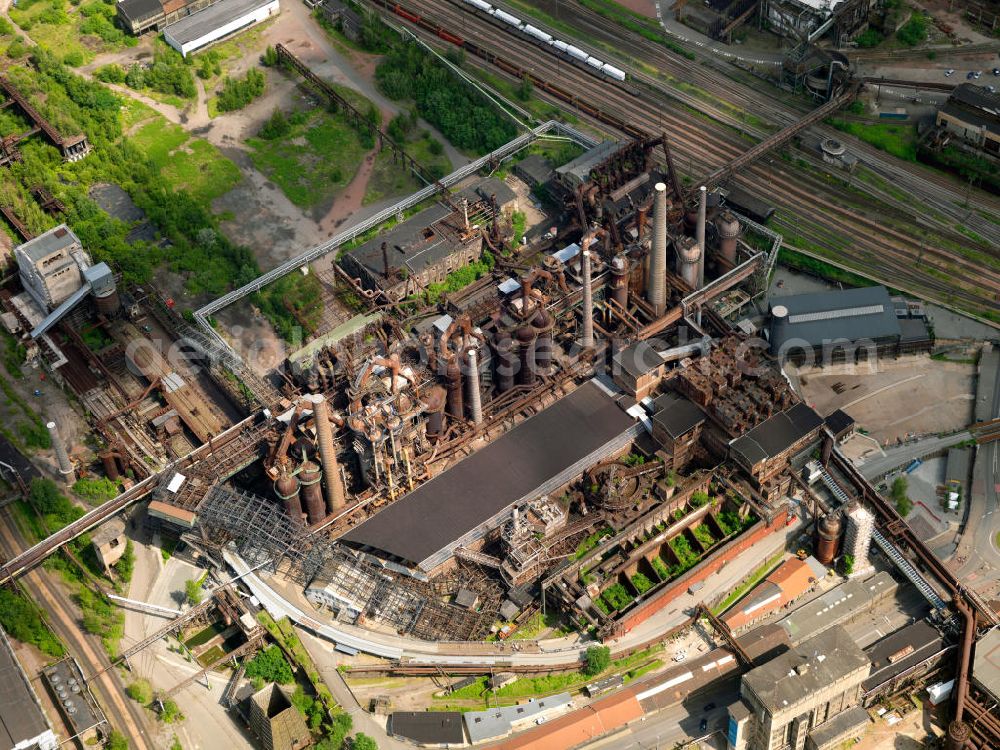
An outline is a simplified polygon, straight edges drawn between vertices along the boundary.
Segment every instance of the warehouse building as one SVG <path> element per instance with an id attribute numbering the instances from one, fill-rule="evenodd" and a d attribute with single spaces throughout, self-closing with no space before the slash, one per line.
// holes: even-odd
<path id="1" fill-rule="evenodd" d="M 453 206 L 437 203 L 421 211 L 402 223 L 347 252 L 336 262 L 371 295 L 381 292 L 392 300 L 399 300 L 411 294 L 421 293 L 431 284 L 444 282 L 451 273 L 480 260 L 485 249 L 480 228 L 492 222 L 492 200 L 496 200 L 496 210 L 509 217 L 517 208 L 517 195 L 502 181 L 488 177 L 449 197 Z"/>
<path id="2" fill-rule="evenodd" d="M 1000 700 L 1000 630 L 994 628 L 976 643 L 972 677 L 972 681 L 996 700 Z"/>
<path id="3" fill-rule="evenodd" d="M 424 484 L 345 534 L 340 541 L 363 551 L 429 573 L 442 568 L 457 547 L 469 547 L 509 518 L 512 507 L 556 490 L 594 464 L 624 449 L 639 433 L 641 425 L 630 417 L 603 386 L 592 380 Z"/>
<path id="4" fill-rule="evenodd" d="M 926 621 L 922 620 L 913 623 L 882 639 L 864 650 L 871 663 L 870 674 L 862 684 L 864 705 L 870 706 L 882 698 L 898 692 L 904 687 L 919 679 L 923 684 L 927 675 L 938 668 L 955 647 L 951 645 L 946 645 L 941 633 Z"/>
<path id="5" fill-rule="evenodd" d="M 121 25 L 133 34 L 138 35 L 150 30 L 158 31 L 170 24 L 210 6 L 215 0 L 145 0 L 121 0 L 117 6 L 117 15 Z"/>
<path id="6" fill-rule="evenodd" d="M 84 251 L 80 240 L 67 225 L 62 224 L 18 246 L 14 251 L 22 286 L 45 313 L 54 309 L 76 292 L 83 284 L 83 270 L 90 262 Z"/>
<path id="7" fill-rule="evenodd" d="M 6 633 L 0 628 L 0 748 L 38 748 L 42 750 L 55 750 L 59 744 L 47 721 L 35 692 L 15 657 Z"/>
<path id="8" fill-rule="evenodd" d="M 445 747 L 460 746 L 465 744 L 462 713 L 455 711 L 395 711 L 388 718 L 387 731 L 390 736 L 403 738 L 419 746 L 428 747 Z"/>
<path id="9" fill-rule="evenodd" d="M 852 579 L 826 592 L 797 608 L 778 623 L 787 632 L 790 642 L 797 644 L 816 636 L 834 626 L 850 623 L 864 615 L 879 602 L 896 593 L 899 586 L 889 573 L 882 571 L 866 580 Z"/>
<path id="10" fill-rule="evenodd" d="M 278 0 L 219 0 L 219 2 L 168 25 L 164 29 L 164 40 L 185 57 L 190 53 L 277 15 L 280 11 Z"/>
<path id="11" fill-rule="evenodd" d="M 928 351 L 934 342 L 923 318 L 898 318 L 894 302 L 884 286 L 873 286 L 775 298 L 771 300 L 768 336 L 771 353 L 782 360 L 820 365 L 837 362 L 855 362 L 882 356 L 896 356 L 909 352 Z"/>
<path id="12" fill-rule="evenodd" d="M 796 600 L 809 591 L 817 581 L 826 574 L 826 568 L 814 558 L 810 557 L 806 561 L 795 558 L 786 561 L 771 573 L 746 596 L 729 609 L 721 618 L 733 632 L 740 632 L 751 627 L 767 616 Z"/>
<path id="13" fill-rule="evenodd" d="M 989 154 L 1000 157 L 1000 94 L 989 92 L 985 87 L 969 83 L 964 83 L 955 87 L 946 102 L 937 113 L 936 125 L 957 136 L 971 145 Z"/>
<path id="14" fill-rule="evenodd" d="M 741 682 L 740 694 L 745 710 L 730 710 L 728 735 L 731 750 L 785 750 L 789 748 L 816 747 L 826 748 L 829 739 L 827 723 L 860 704 L 861 684 L 869 675 L 870 661 L 844 629 L 837 626 L 804 642 L 744 675 Z M 846 728 L 837 726 L 834 735 L 839 736 Z"/>

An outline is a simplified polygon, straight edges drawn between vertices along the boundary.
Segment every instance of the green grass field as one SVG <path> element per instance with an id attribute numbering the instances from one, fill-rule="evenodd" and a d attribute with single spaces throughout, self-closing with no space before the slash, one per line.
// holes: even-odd
<path id="1" fill-rule="evenodd" d="M 69 65 L 77 66 L 90 62 L 97 54 L 119 50 L 135 45 L 138 41 L 115 25 L 115 3 L 102 0 L 71 4 L 60 0 L 19 0 L 16 7 L 11 7 L 9 12 L 11 20 L 27 32 L 33 41 L 58 55 Z"/>
<path id="2" fill-rule="evenodd" d="M 153 114 L 150 119 L 139 126 L 130 138 L 145 153 L 162 174 L 174 187 L 188 190 L 201 200 L 210 201 L 229 191 L 241 180 L 241 174 L 235 164 L 223 156 L 215 146 L 204 140 L 192 137 L 178 125 L 170 123 L 163 117 Z"/>
<path id="3" fill-rule="evenodd" d="M 901 159 L 913 162 L 917 160 L 916 140 L 917 142 L 916 126 L 911 124 L 883 123 L 871 123 L 853 122 L 832 118 L 828 122 L 834 127 Z"/>
<path id="4" fill-rule="evenodd" d="M 323 109 L 318 108 L 298 118 L 290 117 L 293 129 L 287 136 L 273 140 L 250 138 L 247 142 L 251 149 L 250 156 L 256 168 L 278 185 L 284 194 L 297 206 L 311 208 L 331 199 L 335 193 L 347 185 L 357 171 L 367 151 L 355 129 L 341 117 Z"/>

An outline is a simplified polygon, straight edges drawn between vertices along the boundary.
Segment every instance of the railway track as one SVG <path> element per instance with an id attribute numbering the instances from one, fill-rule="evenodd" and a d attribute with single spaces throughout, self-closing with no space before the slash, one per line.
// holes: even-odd
<path id="1" fill-rule="evenodd" d="M 665 88 L 662 81 L 637 68 L 630 59 L 621 63 L 632 67 L 631 75 L 646 84 L 649 90 L 677 99 L 733 127 L 763 139 L 765 133 L 749 124 L 750 116 L 740 118 L 724 112 L 720 114 L 720 107 L 704 103 L 703 98 L 687 96 L 677 88 L 689 84 L 714 97 L 748 113 L 756 123 L 786 127 L 809 111 L 800 99 L 734 81 L 730 77 L 737 69 L 722 66 L 713 58 L 707 58 L 703 64 L 692 64 L 654 42 L 635 34 L 583 7 L 574 7 L 572 20 L 588 38 L 600 39 L 602 43 L 596 47 L 578 39 L 573 42 L 599 56 L 624 47 L 649 68 L 647 61 L 652 61 L 675 82 L 671 88 Z M 965 207 L 966 197 L 964 186 L 954 178 L 918 164 L 895 159 L 871 145 L 823 124 L 814 124 L 810 130 L 817 138 L 836 138 L 848 143 L 853 153 L 862 155 L 862 161 L 882 178 L 909 191 L 934 212 L 921 218 L 923 223 L 934 222 L 934 213 L 943 214 L 948 221 L 938 223 L 951 231 L 953 223 L 965 226 L 991 244 L 1000 246 L 1000 225 Z M 1000 216 L 1000 199 L 981 192 L 972 196 L 972 207 Z M 433 5 L 438 8 L 457 7 L 468 15 L 471 9 L 459 0 L 437 0 Z M 893 196 L 883 195 L 883 200 L 894 201 Z M 486 14 L 474 11 L 478 19 Z M 510 36 L 509 26 L 501 28 Z M 558 37 L 560 32 L 547 29 Z M 544 0 L 539 5 L 548 8 Z M 533 20 L 534 25 L 545 26 Z"/>
<path id="2" fill-rule="evenodd" d="M 845 239 L 837 257 L 861 271 L 895 279 L 894 286 L 945 304 L 970 309 L 1000 309 L 1000 273 L 960 254 L 937 246 L 934 237 L 916 239 L 861 212 L 858 196 L 819 179 L 790 170 L 772 159 L 768 165 L 755 164 L 734 180 L 799 216 L 808 216 L 828 237 Z M 573 106 L 601 124 L 627 136 L 665 131 L 671 133 L 676 164 L 690 173 L 706 172 L 723 166 L 745 152 L 747 143 L 739 134 L 667 102 L 655 112 L 630 91 L 554 58 L 549 51 L 527 43 L 520 48 L 516 66 L 494 51 L 509 46 L 510 32 L 490 26 L 476 27 L 471 42 L 446 31 L 468 21 L 463 10 L 444 0 L 410 0 L 402 18 L 425 33 L 471 50 L 477 57 L 515 78 L 526 72 L 534 76 L 542 94 Z M 953 233 L 940 239 L 958 246 L 971 245 L 969 238 Z M 917 223 L 916 215 L 900 211 L 897 217 L 899 224 Z M 403 7 L 383 0 L 385 7 L 395 12 Z M 992 254 L 989 248 L 980 249 L 986 258 Z M 599 110 L 588 103 L 601 101 Z M 443 18 L 430 15 L 441 11 Z"/>
<path id="3" fill-rule="evenodd" d="M 97 638 L 84 633 L 77 620 L 78 609 L 66 593 L 42 571 L 30 571 L 20 583 L 30 593 L 35 604 L 47 613 L 47 623 L 84 669 L 84 675 L 95 675 L 111 663 Z M 141 750 L 153 750 L 146 733 L 146 720 L 141 707 L 125 699 L 122 685 L 113 673 L 104 673 L 98 679 L 88 680 L 88 684 L 112 725 L 128 737 L 131 747 Z M 8 513 L 0 523 L 0 545 L 7 556 L 15 554 L 26 542 L 20 534 L 12 516 Z"/>

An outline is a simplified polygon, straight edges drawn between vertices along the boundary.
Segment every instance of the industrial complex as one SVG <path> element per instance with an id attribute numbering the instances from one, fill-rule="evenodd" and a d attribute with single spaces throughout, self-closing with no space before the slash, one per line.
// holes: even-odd
<path id="1" fill-rule="evenodd" d="M 387 747 L 477 747 L 558 750 L 587 747 L 709 747 L 730 750 L 835 750 L 907 730 L 946 750 L 1000 748 L 1000 624 L 992 564 L 1000 423 L 1000 342 L 964 335 L 956 311 L 926 304 L 895 279 L 849 287 L 858 277 L 813 253 L 788 273 L 789 246 L 769 204 L 730 180 L 855 99 L 862 83 L 830 44 L 849 45 L 877 20 L 875 3 L 772 1 L 673 5 L 672 17 L 721 44 L 755 18 L 795 44 L 781 66 L 787 93 L 825 101 L 709 175 L 683 173 L 667 126 L 655 134 L 596 116 L 615 136 L 551 119 L 439 178 L 413 158 L 405 140 L 313 69 L 294 38 L 266 48 L 271 65 L 302 87 L 302 98 L 349 118 L 372 141 L 371 154 L 424 187 L 347 219 L 320 244 L 194 310 L 155 283 L 138 285 L 105 257 L 93 229 L 37 194 L 56 226 L 35 236 L 19 223 L 0 293 L 3 328 L 45 388 L 65 395 L 71 414 L 46 406 L 40 432 L 52 449 L 32 462 L 3 433 L 0 582 L 9 611 L 100 604 L 126 617 L 105 628 L 91 611 L 67 626 L 37 613 L 38 630 L 0 628 L 0 750 L 116 744 L 118 732 L 139 748 L 221 745 L 212 723 L 229 722 L 241 742 L 271 750 L 298 750 L 356 733 L 342 747 L 365 748 L 362 729 Z M 120 0 L 117 21 L 130 35 L 155 32 L 183 58 L 284 12 L 276 0 Z M 266 326 L 262 289 L 314 279 L 324 314 L 284 342 L 280 363 L 264 366 L 241 351 L 237 320 Z M 638 78 L 495 5 L 464 0 L 448 10 L 521 37 L 620 92 Z M 961 83 L 937 114 L 931 137 L 995 153 L 995 96 Z M 348 39 L 363 38 L 380 13 L 411 31 L 477 52 L 426 14 L 378 1 L 316 11 Z M 0 144 L 11 164 L 31 155 L 39 132 L 67 164 L 89 158 L 88 136 L 62 137 L 3 76 L 7 103 L 35 127 Z M 512 62 L 505 74 L 564 103 L 576 97 Z M 953 430 L 898 427 L 936 406 L 959 413 Z M 58 517 L 56 497 L 84 498 L 78 480 L 107 492 Z M 207 713 L 182 732 L 184 697 L 198 693 Z M 942 372 L 967 379 L 969 392 L 933 394 Z M 49 579 L 61 570 L 68 594 Z"/>

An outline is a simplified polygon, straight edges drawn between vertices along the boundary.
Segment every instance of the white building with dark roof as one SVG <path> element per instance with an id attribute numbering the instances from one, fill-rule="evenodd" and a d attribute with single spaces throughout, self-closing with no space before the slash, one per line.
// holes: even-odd
<path id="1" fill-rule="evenodd" d="M 79 239 L 66 224 L 62 224 L 18 246 L 14 251 L 22 286 L 46 314 L 71 296 L 84 284 L 83 269 L 89 266 L 90 262 Z"/>
<path id="2" fill-rule="evenodd" d="M 278 15 L 280 8 L 278 0 L 221 0 L 210 6 L 170 24 L 164 28 L 164 40 L 185 57 L 189 54 L 217 41 Z"/>

